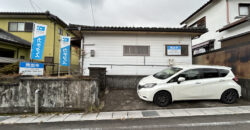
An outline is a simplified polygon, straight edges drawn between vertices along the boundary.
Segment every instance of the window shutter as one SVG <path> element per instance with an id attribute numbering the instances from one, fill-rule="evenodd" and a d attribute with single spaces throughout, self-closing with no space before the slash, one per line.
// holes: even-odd
<path id="1" fill-rule="evenodd" d="M 30 23 L 25 23 L 25 31 L 28 32 L 32 32 L 33 30 L 33 23 L 29 22 Z"/>
<path id="2" fill-rule="evenodd" d="M 181 45 L 181 55 L 184 56 L 188 56 L 188 45 Z"/>

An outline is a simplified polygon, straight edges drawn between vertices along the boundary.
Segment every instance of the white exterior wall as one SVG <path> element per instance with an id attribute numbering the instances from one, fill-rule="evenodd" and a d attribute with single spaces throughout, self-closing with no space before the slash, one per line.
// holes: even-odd
<path id="1" fill-rule="evenodd" d="M 109 34 L 84 34 L 85 41 L 84 42 L 86 55 L 84 61 L 84 75 L 89 75 L 88 67 L 105 67 L 107 70 L 107 75 L 148 75 L 153 74 L 165 68 L 169 63 L 169 59 L 174 59 L 174 64 L 192 64 L 191 40 L 191 36 L 178 35 L 180 36 L 174 35 L 167 35 L 151 34 L 153 35 L 145 34 L 114 34 L 109 33 Z M 146 56 L 144 62 L 144 56 L 123 56 L 123 45 L 150 45 L 150 56 Z M 165 56 L 165 44 L 170 44 L 189 45 L 189 56 Z M 95 57 L 90 57 L 90 53 L 91 49 L 95 51 Z"/>
<path id="2" fill-rule="evenodd" d="M 237 26 L 237 27 L 226 30 L 222 32 L 221 31 L 222 38 L 225 38 L 233 36 L 239 34 L 246 32 L 249 32 L 250 30 L 250 22 L 245 22 L 247 23 L 244 23 L 240 25 Z"/>
<path id="3" fill-rule="evenodd" d="M 248 23 L 244 23 L 240 25 L 238 25 L 238 26 L 224 31 L 220 33 L 221 37 L 224 38 L 230 37 L 235 35 L 250 31 L 250 22 L 246 22 Z M 250 0 L 230 0 L 229 7 L 230 24 L 231 23 L 235 21 L 240 19 L 235 17 L 239 16 L 239 4 L 242 3 L 249 3 L 250 5 Z"/>
<path id="4" fill-rule="evenodd" d="M 249 31 L 250 31 L 250 27 L 249 24 L 241 25 L 231 29 L 221 32 L 216 32 L 223 27 L 228 24 L 227 21 L 227 5 L 226 0 L 219 0 L 214 2 L 201 11 L 186 22 L 187 26 L 189 26 L 205 16 L 206 16 L 206 27 L 207 27 L 209 32 L 208 32 L 204 34 L 199 38 L 193 40 L 193 45 L 195 45 L 206 41 L 211 39 L 215 39 L 215 49 L 217 49 L 221 48 L 221 43 L 219 40 L 232 36 Z M 250 3 L 250 0 L 229 0 L 229 19 L 230 23 L 231 23 L 237 20 L 235 16 L 239 16 L 238 9 L 239 2 L 240 3 Z"/>
<path id="5" fill-rule="evenodd" d="M 250 0 L 229 0 L 229 16 L 230 22 L 233 22 L 239 19 L 235 19 L 236 16 L 239 16 L 239 4 L 242 3 L 246 3 L 250 4 Z"/>

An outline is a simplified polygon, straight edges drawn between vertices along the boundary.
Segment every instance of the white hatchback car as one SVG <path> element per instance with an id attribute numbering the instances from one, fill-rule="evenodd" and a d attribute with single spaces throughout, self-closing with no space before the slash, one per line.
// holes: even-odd
<path id="1" fill-rule="evenodd" d="M 143 100 L 153 102 L 159 106 L 163 107 L 169 104 L 174 101 L 185 100 L 204 100 L 209 99 L 216 100 L 220 100 L 224 103 L 231 104 L 237 101 L 238 98 L 241 97 L 241 87 L 236 83 L 238 80 L 234 75 L 229 67 L 219 66 L 214 66 L 192 65 L 181 65 L 179 66 L 175 66 L 169 67 L 153 75 L 143 78 L 139 83 L 137 87 L 137 92 L 139 97 Z"/>

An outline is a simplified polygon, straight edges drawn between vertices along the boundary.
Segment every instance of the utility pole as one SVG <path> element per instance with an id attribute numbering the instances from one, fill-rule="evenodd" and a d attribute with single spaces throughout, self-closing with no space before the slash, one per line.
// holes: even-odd
<path id="1" fill-rule="evenodd" d="M 84 64 L 84 37 L 81 31 L 81 27 L 80 26 L 77 28 L 80 34 L 81 44 L 80 53 L 80 57 L 81 63 L 79 63 L 80 65 L 80 74 L 83 75 L 84 67 L 83 68 Z"/>

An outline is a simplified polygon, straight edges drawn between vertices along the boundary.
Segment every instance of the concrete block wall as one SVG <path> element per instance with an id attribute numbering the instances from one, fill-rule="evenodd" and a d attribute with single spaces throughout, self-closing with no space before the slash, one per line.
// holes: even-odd
<path id="1" fill-rule="evenodd" d="M 142 78 L 147 76 L 127 76 L 121 75 L 123 76 L 113 75 L 107 75 L 106 78 L 106 83 L 108 88 L 115 89 L 128 89 L 126 88 L 132 89 L 136 89 L 137 85 Z"/>
<path id="2" fill-rule="evenodd" d="M 82 111 L 86 111 L 90 106 L 95 105 L 97 106 L 99 103 L 98 93 L 99 93 L 98 83 L 93 80 L 64 79 L 52 78 L 25 78 L 20 80 L 18 84 L 0 84 L 0 113 L 19 113 L 34 112 L 34 106 L 35 92 L 38 88 L 40 91 L 39 95 L 40 109 L 41 112 L 49 112 Z"/>

